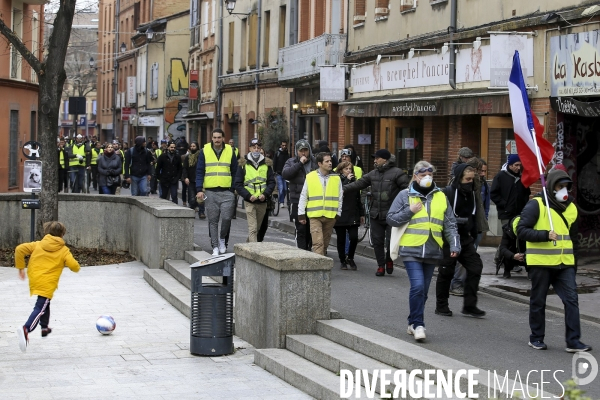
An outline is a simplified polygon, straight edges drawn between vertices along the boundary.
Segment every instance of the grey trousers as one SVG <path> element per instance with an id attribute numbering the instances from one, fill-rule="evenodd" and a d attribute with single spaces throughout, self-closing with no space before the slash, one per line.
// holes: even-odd
<path id="1" fill-rule="evenodd" d="M 233 193 L 229 191 L 212 191 L 209 189 L 205 189 L 206 199 L 204 203 L 209 226 L 209 234 L 212 248 L 218 247 L 218 239 L 225 239 L 229 232 L 232 218 L 233 217 L 235 197 Z M 220 233 L 219 235 L 218 224 L 220 219 L 222 220 Z"/>

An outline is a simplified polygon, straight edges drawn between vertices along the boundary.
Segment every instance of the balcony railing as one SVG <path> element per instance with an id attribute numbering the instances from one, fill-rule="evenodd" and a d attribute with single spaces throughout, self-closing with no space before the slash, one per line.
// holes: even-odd
<path id="1" fill-rule="evenodd" d="M 319 73 L 319 66 L 326 65 L 335 65 L 343 62 L 346 40 L 346 34 L 324 34 L 316 38 L 283 48 L 279 50 L 279 64 L 278 77 L 279 81 L 289 80 L 314 75 Z"/>

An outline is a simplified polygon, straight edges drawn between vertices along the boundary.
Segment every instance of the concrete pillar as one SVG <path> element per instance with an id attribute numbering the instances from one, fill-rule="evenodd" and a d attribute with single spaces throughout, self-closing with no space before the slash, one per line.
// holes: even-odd
<path id="1" fill-rule="evenodd" d="M 235 244 L 236 261 L 235 270 L 235 303 L 234 308 L 235 334 L 257 348 L 285 348 L 285 335 L 300 334 L 316 334 L 316 321 L 326 319 L 330 317 L 331 271 L 333 260 L 295 247 L 276 243 L 261 243 Z"/>

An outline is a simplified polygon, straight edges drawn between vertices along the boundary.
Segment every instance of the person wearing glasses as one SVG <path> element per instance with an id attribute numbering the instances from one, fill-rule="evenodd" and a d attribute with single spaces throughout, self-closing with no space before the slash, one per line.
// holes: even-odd
<path id="1" fill-rule="evenodd" d="M 363 170 L 355 164 L 356 160 L 356 154 L 353 150 L 349 148 L 346 148 L 340 151 L 340 162 L 346 161 L 347 162 L 351 163 L 353 166 L 353 174 L 356 179 L 358 179 L 362 178 L 363 174 Z"/>
<path id="2" fill-rule="evenodd" d="M 405 266 L 410 281 L 408 326 L 407 333 L 414 336 L 416 341 L 422 341 L 426 339 L 424 318 L 424 309 L 428 296 L 428 291 L 436 265 L 444 258 L 444 243 L 451 258 L 455 260 L 461 250 L 460 242 L 452 209 L 445 194 L 437 187 L 433 180 L 434 167 L 428 161 L 419 161 L 414 167 L 412 180 L 408 188 L 401 191 L 394 201 L 387 215 L 387 223 L 391 226 L 398 227 L 408 224 L 399 242 L 399 253 Z"/>
<path id="3" fill-rule="evenodd" d="M 249 148 L 250 152 L 240 160 L 235 180 L 235 189 L 240 196 L 244 199 L 247 216 L 248 230 L 248 242 L 258 242 L 258 232 L 267 211 L 267 199 L 271 196 L 275 186 L 275 180 L 272 169 L 267 165 L 265 156 L 260 152 L 262 145 L 259 139 L 255 138 L 250 141 Z"/>

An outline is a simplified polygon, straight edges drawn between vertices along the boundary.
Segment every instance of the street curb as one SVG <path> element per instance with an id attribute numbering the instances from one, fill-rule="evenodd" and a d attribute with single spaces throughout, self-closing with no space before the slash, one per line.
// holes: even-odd
<path id="1" fill-rule="evenodd" d="M 528 305 L 529 303 L 529 298 L 524 296 L 517 295 L 503 290 L 490 287 L 484 287 L 480 286 L 479 291 L 490 295 L 523 304 Z M 285 221 L 269 220 L 269 227 L 291 234 L 295 234 L 295 226 L 291 223 Z M 361 242 L 357 245 L 356 253 L 362 256 L 375 259 L 374 249 L 368 245 Z M 596 323 L 600 323 L 600 318 L 580 312 L 580 319 Z M 546 304 L 546 309 L 560 313 L 564 315 L 564 309 L 562 308 Z M 236 215 L 243 219 L 247 219 L 245 210 L 243 209 L 237 208 Z M 334 234 L 330 242 L 331 246 L 337 247 L 337 243 Z M 403 267 L 403 264 L 397 260 L 393 263 L 398 266 Z"/>

